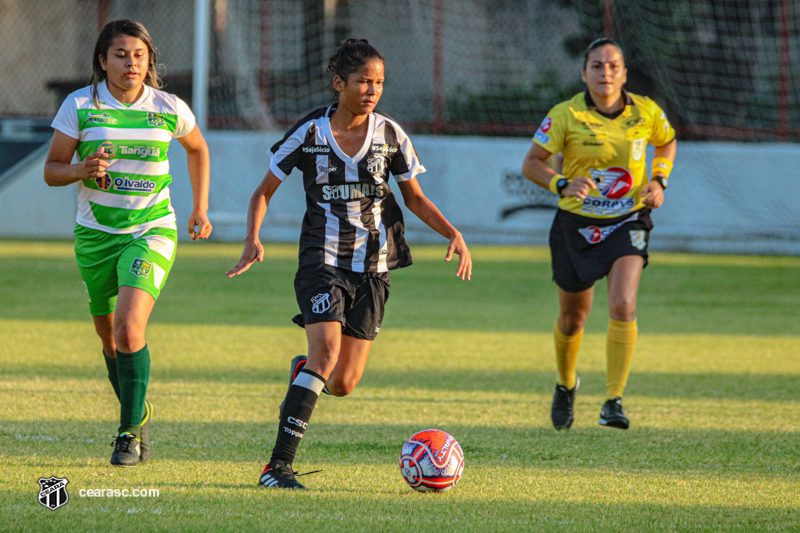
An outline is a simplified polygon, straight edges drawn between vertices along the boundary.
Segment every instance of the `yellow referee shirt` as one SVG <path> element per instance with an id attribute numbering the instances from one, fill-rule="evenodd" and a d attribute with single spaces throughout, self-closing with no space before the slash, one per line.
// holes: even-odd
<path id="1" fill-rule="evenodd" d="M 594 218 L 614 218 L 640 209 L 644 206 L 641 196 L 642 189 L 648 180 L 645 159 L 646 145 L 662 146 L 674 140 L 675 132 L 661 108 L 649 98 L 624 91 L 622 95 L 626 102 L 625 109 L 612 120 L 597 111 L 587 91 L 553 107 L 534 136 L 533 141 L 552 154 L 561 152 L 564 158 L 563 175 L 570 180 L 580 176 L 594 178 L 598 185 L 584 200 L 574 197 L 560 198 L 559 208 L 576 214 Z"/>

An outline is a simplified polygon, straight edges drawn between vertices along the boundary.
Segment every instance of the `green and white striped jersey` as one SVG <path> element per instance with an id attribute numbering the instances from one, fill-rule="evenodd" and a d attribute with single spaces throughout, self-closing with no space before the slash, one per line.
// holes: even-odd
<path id="1" fill-rule="evenodd" d="M 82 226 L 114 234 L 138 233 L 156 227 L 176 228 L 174 211 L 171 205 L 168 187 L 171 180 L 167 156 L 170 140 L 189 134 L 195 125 L 195 117 L 187 105 L 177 96 L 146 86 L 140 98 L 129 106 L 119 103 L 108 90 L 106 81 L 98 84 L 99 110 L 91 96 L 91 87 L 85 87 L 71 94 L 62 105 L 50 126 L 79 141 L 77 152 L 80 161 L 100 149 L 111 155 L 106 177 L 79 181 L 77 223 Z"/>

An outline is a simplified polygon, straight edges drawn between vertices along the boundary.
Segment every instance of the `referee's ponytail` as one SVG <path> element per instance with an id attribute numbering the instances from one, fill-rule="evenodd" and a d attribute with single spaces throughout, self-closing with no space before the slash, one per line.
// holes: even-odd
<path id="1" fill-rule="evenodd" d="M 349 38 L 342 42 L 336 52 L 330 58 L 327 70 L 335 76 L 339 76 L 342 80 L 347 81 L 349 75 L 357 71 L 371 59 L 377 59 L 385 63 L 385 57 L 373 46 L 365 39 Z M 338 98 L 339 92 L 331 85 L 330 87 L 334 96 Z"/>

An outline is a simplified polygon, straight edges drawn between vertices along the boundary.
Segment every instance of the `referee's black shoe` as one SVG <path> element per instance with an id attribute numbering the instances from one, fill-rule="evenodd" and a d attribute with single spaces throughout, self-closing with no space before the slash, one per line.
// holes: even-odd
<path id="1" fill-rule="evenodd" d="M 306 487 L 297 481 L 295 476 L 298 473 L 292 469 L 292 465 L 276 459 L 266 465 L 260 477 L 259 485 L 269 488 L 298 489 L 306 489 Z"/>
<path id="2" fill-rule="evenodd" d="M 601 425 L 625 430 L 629 428 L 629 420 L 624 414 L 621 402 L 621 397 L 616 397 L 606 401 L 603 405 L 598 423 Z"/>
<path id="3" fill-rule="evenodd" d="M 568 389 L 562 385 L 556 385 L 551 410 L 551 418 L 553 425 L 556 430 L 569 429 L 573 423 L 574 417 L 574 410 L 573 408 L 576 392 L 580 384 L 580 379 L 576 376 L 576 383 L 574 388 Z"/>

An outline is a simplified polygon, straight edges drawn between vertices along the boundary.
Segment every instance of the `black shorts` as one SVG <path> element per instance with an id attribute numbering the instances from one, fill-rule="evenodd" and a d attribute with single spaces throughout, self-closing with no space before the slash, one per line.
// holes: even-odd
<path id="1" fill-rule="evenodd" d="M 608 275 L 614 262 L 622 256 L 637 255 L 643 257 L 645 267 L 648 262 L 649 233 L 653 226 L 649 209 L 645 208 L 634 213 L 611 219 L 595 219 L 578 215 L 559 209 L 556 214 L 550 233 L 549 241 L 552 259 L 553 279 L 560 288 L 568 292 L 580 292 L 592 287 L 595 281 Z"/>
<path id="2" fill-rule="evenodd" d="M 344 335 L 367 340 L 374 340 L 380 329 L 390 291 L 390 276 L 389 272 L 377 273 L 360 273 L 326 265 L 302 265 L 297 272 L 294 283 L 297 301 L 302 312 L 291 320 L 303 328 L 307 324 L 335 321 L 341 323 Z"/>

